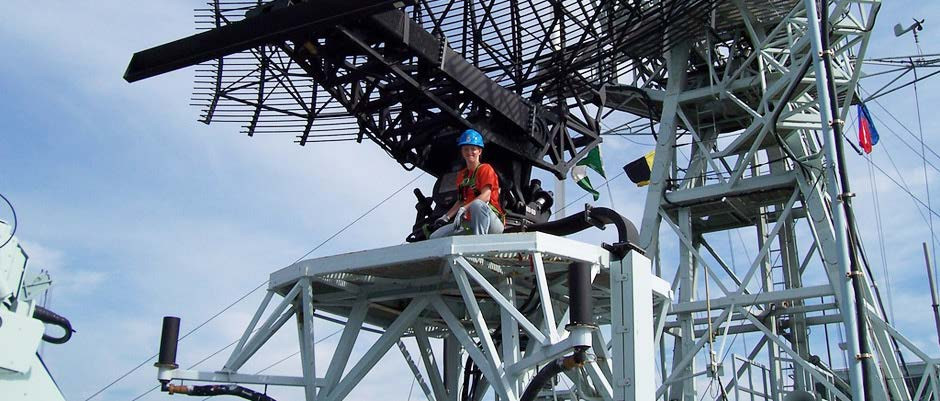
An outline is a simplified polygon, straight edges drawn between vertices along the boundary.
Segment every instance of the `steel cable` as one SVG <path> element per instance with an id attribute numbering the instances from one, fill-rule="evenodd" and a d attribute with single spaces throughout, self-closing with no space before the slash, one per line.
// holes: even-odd
<path id="1" fill-rule="evenodd" d="M 386 202 L 422 177 L 427 173 L 422 173 L 398 189 L 338 231 L 323 241 L 292 263 L 297 263 L 314 252 L 346 230 Z M 268 284 L 269 280 L 266 280 L 243 295 L 236 300 L 180 337 L 179 342 L 188 337 L 206 325 L 261 288 Z M 100 389 L 84 400 L 89 401 L 110 388 L 158 356 L 158 354 L 154 354 L 141 362 Z M 215 353 L 220 352 L 229 346 L 226 346 Z"/>

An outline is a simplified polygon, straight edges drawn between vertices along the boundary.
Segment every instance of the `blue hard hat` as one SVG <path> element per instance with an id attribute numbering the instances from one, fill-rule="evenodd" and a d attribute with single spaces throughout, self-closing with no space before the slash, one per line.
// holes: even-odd
<path id="1" fill-rule="evenodd" d="M 477 131 L 473 129 L 466 129 L 460 136 L 458 140 L 457 145 L 459 147 L 466 145 L 474 145 L 482 148 L 484 147 L 484 143 L 482 135 Z"/>

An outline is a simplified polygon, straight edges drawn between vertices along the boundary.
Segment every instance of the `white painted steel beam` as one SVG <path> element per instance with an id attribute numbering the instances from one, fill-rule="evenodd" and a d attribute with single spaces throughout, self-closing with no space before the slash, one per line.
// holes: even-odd
<path id="1" fill-rule="evenodd" d="M 233 371 L 229 368 L 233 363 L 236 356 L 240 354 L 246 342 L 247 342 L 264 312 L 267 308 L 274 294 L 274 291 L 267 290 L 265 295 L 262 301 L 242 335 L 224 366 L 222 371 L 230 372 Z"/>
<path id="2" fill-rule="evenodd" d="M 331 391 L 324 397 L 324 401 L 338 401 L 344 399 L 350 392 L 399 339 L 402 333 L 411 326 L 417 317 L 427 306 L 429 301 L 427 297 L 414 299 L 401 313 L 396 319 L 353 367 Z"/>
<path id="3" fill-rule="evenodd" d="M 458 284 L 467 312 L 468 318 L 472 321 L 486 361 L 476 361 L 478 365 L 483 363 L 490 364 L 492 369 L 496 371 L 504 370 L 500 355 L 492 338 L 487 324 L 466 274 L 459 262 L 462 257 L 457 256 L 451 265 L 453 274 Z M 518 397 L 513 390 L 514 386 L 510 385 L 505 375 L 500 375 L 493 377 L 488 377 L 489 381 L 494 387 L 501 398 L 510 401 L 514 400 Z"/>
<path id="4" fill-rule="evenodd" d="M 611 263 L 612 306 L 611 321 L 613 372 L 612 383 L 614 400 L 637 401 L 652 400 L 656 391 L 654 354 L 650 352 L 654 344 L 652 275 L 650 271 L 650 260 L 634 251 L 620 261 Z"/>
<path id="5" fill-rule="evenodd" d="M 465 258 L 457 257 L 454 262 L 478 285 L 501 307 L 503 311 L 507 313 L 514 319 L 512 323 L 521 326 L 531 336 L 538 342 L 543 343 L 547 342 L 547 337 L 527 318 L 508 300 L 473 267 Z M 543 296 L 541 283 L 539 286 L 539 295 Z M 545 295 L 547 296 L 548 291 L 545 287 Z M 539 259 L 540 255 L 532 257 Z M 548 297 L 542 299 L 552 299 Z M 540 262 L 534 262 L 540 265 Z"/>
<path id="6" fill-rule="evenodd" d="M 594 263 L 605 262 L 609 259 L 609 253 L 599 246 L 561 237 L 536 232 L 534 233 L 521 233 L 447 237 L 419 242 L 300 261 L 271 274 L 269 288 L 279 289 L 292 284 L 304 276 L 315 276 L 333 273 L 353 272 L 369 269 L 413 264 L 423 261 L 441 260 L 448 255 L 460 255 L 508 253 L 525 251 L 564 256 L 572 259 Z"/>
<path id="7" fill-rule="evenodd" d="M 543 322 L 543 333 L 553 342 L 559 339 L 553 305 L 552 304 L 546 273 L 542 259 L 542 253 L 536 252 L 531 255 L 532 259 L 537 291 L 539 296 Z"/>
<path id="8" fill-rule="evenodd" d="M 436 401 L 437 399 L 434 392 L 432 391 L 411 355 L 403 341 L 398 340 L 397 345 L 406 363 L 412 372 L 416 382 L 417 382 L 424 393 L 427 400 L 430 401 Z"/>
<path id="9" fill-rule="evenodd" d="M 326 386 L 329 391 L 335 387 L 346 368 L 352 350 L 361 331 L 364 319 L 368 310 L 368 301 L 361 300 L 353 305 L 342 333 L 339 341 L 335 349 L 325 376 Z"/>
<path id="10" fill-rule="evenodd" d="M 168 378 L 174 380 L 179 380 L 205 382 L 247 384 L 288 386 L 297 387 L 304 387 L 309 382 L 318 387 L 322 387 L 324 383 L 322 379 L 309 380 L 302 377 L 274 375 L 249 374 L 218 372 L 208 372 L 180 369 L 166 371 Z"/>
<path id="11" fill-rule="evenodd" d="M 747 306 L 772 303 L 779 303 L 784 301 L 823 297 L 835 295 L 831 285 L 819 285 L 813 286 L 805 287 L 753 294 L 741 294 L 707 300 L 688 302 L 672 306 L 670 314 L 701 312 L 705 312 L 708 308 L 717 309 L 722 309 L 733 306 Z"/>
<path id="12" fill-rule="evenodd" d="M 443 401 L 448 399 L 447 392 L 441 376 L 441 371 L 438 365 L 425 328 L 419 321 L 413 328 L 425 371 L 427 374 L 431 383 L 435 400 Z"/>
<path id="13" fill-rule="evenodd" d="M 253 336 L 245 342 L 243 347 L 232 354 L 229 359 L 230 363 L 225 364 L 225 369 L 234 372 L 238 370 L 261 346 L 269 338 L 281 327 L 292 314 L 293 308 L 292 303 L 301 289 L 300 283 L 295 283 L 275 309 L 270 314 L 266 320 Z M 262 312 L 263 308 L 267 306 L 267 301 L 264 301 L 258 312 Z M 245 333 L 250 334 L 252 330 L 246 329 Z M 289 308 L 291 309 L 284 313 Z"/>
<path id="14" fill-rule="evenodd" d="M 316 342 L 315 332 L 313 302 L 313 291 L 310 279 L 302 279 L 299 283 L 301 286 L 301 295 L 300 300 L 302 303 L 301 308 L 298 312 L 300 318 L 298 320 L 298 338 L 300 351 L 302 371 L 305 377 L 317 377 L 316 370 L 315 342 Z M 316 401 L 317 397 L 317 390 L 316 385 L 312 382 L 308 382 L 305 386 L 306 401 Z"/>
<path id="15" fill-rule="evenodd" d="M 486 356 L 460 322 L 446 304 L 440 297 L 435 297 L 430 300 L 432 305 L 445 321 L 455 339 L 458 340 L 470 357 L 487 378 L 490 381 L 500 382 L 501 372 L 493 361 Z M 503 391 L 502 397 L 509 399 L 509 395 Z"/>

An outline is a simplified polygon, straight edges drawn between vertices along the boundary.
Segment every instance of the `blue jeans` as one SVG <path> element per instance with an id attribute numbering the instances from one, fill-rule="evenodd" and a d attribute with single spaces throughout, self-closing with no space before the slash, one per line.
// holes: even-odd
<path id="1" fill-rule="evenodd" d="M 469 213 L 470 221 L 463 220 L 463 216 L 459 213 L 455 217 L 455 222 L 441 227 L 432 233 L 429 238 L 432 239 L 455 235 L 482 234 L 495 234 L 502 233 L 504 229 L 503 223 L 498 215 L 487 203 L 480 200 L 475 200 L 464 207 Z"/>

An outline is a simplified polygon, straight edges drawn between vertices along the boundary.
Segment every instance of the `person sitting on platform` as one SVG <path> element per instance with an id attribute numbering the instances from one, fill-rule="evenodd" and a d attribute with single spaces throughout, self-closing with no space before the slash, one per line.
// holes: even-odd
<path id="1" fill-rule="evenodd" d="M 467 167 L 457 173 L 458 200 L 445 214 L 439 218 L 436 225 L 443 225 L 430 235 L 431 239 L 452 235 L 473 234 L 495 234 L 502 233 L 504 226 L 504 212 L 500 206 L 499 197 L 500 190 L 498 177 L 492 166 L 486 163 L 481 163 L 480 159 L 484 146 L 483 136 L 475 130 L 469 129 L 461 134 L 457 143 Z M 457 221 L 452 224 L 448 223 L 456 216 Z"/>

